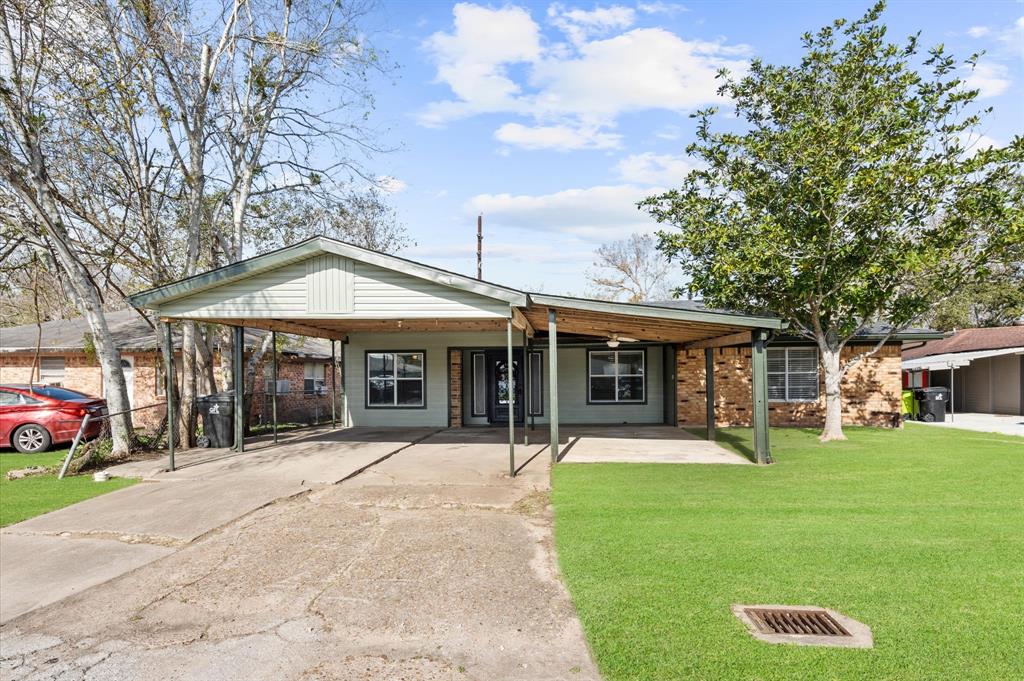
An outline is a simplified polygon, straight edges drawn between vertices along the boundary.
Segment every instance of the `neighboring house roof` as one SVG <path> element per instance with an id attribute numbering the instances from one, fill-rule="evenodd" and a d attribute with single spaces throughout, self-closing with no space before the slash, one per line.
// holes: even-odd
<path id="1" fill-rule="evenodd" d="M 920 346 L 904 349 L 902 356 L 904 361 L 943 354 L 972 352 L 1024 347 L 1024 326 L 1006 326 L 1000 327 L 962 329 L 951 336 L 940 340 L 931 341 Z"/>
<path id="2" fill-rule="evenodd" d="M 41 340 L 39 336 L 39 328 L 34 324 L 0 328 L 0 353 L 35 351 L 38 342 L 42 352 L 81 352 L 84 348 L 86 335 L 91 330 L 83 317 L 43 322 Z M 139 350 L 152 351 L 159 347 L 158 334 L 137 310 L 129 308 L 105 313 L 105 317 L 115 343 L 121 351 Z M 289 341 L 282 350 L 283 354 L 320 359 L 330 359 L 330 343 L 321 339 L 289 336 Z M 260 344 L 267 331 L 246 328 L 245 347 L 252 348 Z M 180 350 L 181 345 L 180 336 L 176 331 L 172 336 L 175 348 Z"/>
<path id="3" fill-rule="evenodd" d="M 936 354 L 909 360 L 903 359 L 902 368 L 909 371 L 920 370 L 938 370 L 964 367 L 970 365 L 973 360 L 1008 355 L 1024 355 L 1024 346 L 1019 347 L 974 351 Z"/>

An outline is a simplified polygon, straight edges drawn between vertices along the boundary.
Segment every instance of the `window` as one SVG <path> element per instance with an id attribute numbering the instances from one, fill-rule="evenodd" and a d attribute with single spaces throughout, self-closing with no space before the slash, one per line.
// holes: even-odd
<path id="1" fill-rule="evenodd" d="M 290 381 L 283 379 L 278 379 L 277 384 L 277 393 L 279 396 L 288 393 L 290 390 Z M 269 378 L 265 378 L 265 393 L 271 396 L 274 392 L 274 381 Z"/>
<path id="2" fill-rule="evenodd" d="M 531 352 L 529 361 L 530 381 L 530 400 L 529 405 L 530 411 L 530 415 L 543 415 L 543 393 L 542 370 L 542 353 L 538 352 Z"/>
<path id="3" fill-rule="evenodd" d="M 591 350 L 588 354 L 589 380 L 588 393 L 588 403 L 643 403 L 645 399 L 645 350 L 615 351 Z"/>
<path id="4" fill-rule="evenodd" d="M 485 354 L 481 352 L 477 352 L 471 354 L 472 362 L 472 385 L 471 416 L 487 416 L 487 389 L 486 364 Z"/>
<path id="5" fill-rule="evenodd" d="M 63 357 L 44 357 L 40 359 L 40 382 L 47 385 L 62 386 L 65 378 L 65 361 Z"/>
<path id="6" fill-rule="evenodd" d="M 22 403 L 20 394 L 6 391 L 0 391 L 0 406 L 16 406 Z"/>
<path id="7" fill-rule="evenodd" d="M 425 353 L 421 351 L 398 351 L 394 352 L 367 352 L 367 383 L 366 398 L 368 407 L 385 407 L 412 408 L 425 407 Z"/>
<path id="8" fill-rule="evenodd" d="M 304 392 L 307 394 L 321 394 L 325 392 L 325 365 L 321 363 L 311 362 L 307 362 L 304 366 Z"/>
<path id="9" fill-rule="evenodd" d="M 816 401 L 819 395 L 818 350 L 814 348 L 769 348 L 767 356 L 768 388 L 769 401 L 799 402 Z"/>

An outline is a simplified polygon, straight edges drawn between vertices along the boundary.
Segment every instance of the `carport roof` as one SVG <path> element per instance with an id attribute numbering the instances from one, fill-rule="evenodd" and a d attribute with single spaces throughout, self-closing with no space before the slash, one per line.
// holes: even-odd
<path id="1" fill-rule="evenodd" d="M 226 285 L 272 269 L 325 254 L 334 254 L 508 303 L 509 315 L 518 328 L 545 333 L 549 311 L 556 311 L 560 331 L 603 337 L 615 333 L 643 340 L 686 343 L 737 335 L 736 342 L 749 341 L 749 332 L 755 329 L 780 330 L 787 326 L 784 320 L 768 314 L 755 315 L 697 308 L 666 303 L 624 303 L 527 292 L 477 279 L 388 254 L 381 253 L 329 238 L 320 236 L 236 263 L 143 292 L 131 297 L 135 306 L 157 309 L 164 303 L 202 291 Z M 505 328 L 506 318 L 403 319 L 401 314 L 385 319 L 378 317 L 361 319 L 354 315 L 335 315 L 316 319 L 307 314 L 290 318 L 277 314 L 271 318 L 248 315 L 236 318 L 207 318 L 203 321 L 344 339 L 349 332 L 370 331 L 498 330 Z"/>

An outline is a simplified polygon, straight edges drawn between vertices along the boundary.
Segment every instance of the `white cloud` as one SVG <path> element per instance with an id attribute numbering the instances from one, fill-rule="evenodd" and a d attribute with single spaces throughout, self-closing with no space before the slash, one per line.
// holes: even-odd
<path id="1" fill-rule="evenodd" d="M 970 37 L 975 38 L 981 38 L 986 36 L 991 33 L 991 28 L 984 26 L 973 26 L 967 29 L 967 33 Z"/>
<path id="2" fill-rule="evenodd" d="M 1009 89 L 1011 82 L 1008 76 L 1008 69 L 1003 65 L 991 62 L 979 62 L 964 78 L 967 88 L 979 90 L 979 99 L 997 96 Z"/>
<path id="3" fill-rule="evenodd" d="M 716 72 L 723 67 L 739 73 L 745 70 L 750 47 L 722 42 L 688 41 L 662 28 L 637 28 L 605 37 L 597 37 L 629 28 L 635 19 L 635 11 L 622 5 L 585 11 L 552 4 L 548 20 L 566 32 L 571 41 L 542 47 L 540 27 L 524 9 L 508 6 L 497 10 L 463 3 L 456 6 L 453 31 L 435 33 L 424 45 L 430 57 L 437 65 L 437 81 L 449 85 L 455 98 L 431 103 L 420 116 L 421 124 L 437 125 L 466 116 L 487 113 L 504 113 L 531 118 L 533 126 L 508 122 L 499 129 L 498 138 L 508 144 L 520 144 L 526 148 L 608 148 L 616 137 L 608 132 L 621 114 L 654 108 L 682 113 L 718 101 Z"/>
<path id="4" fill-rule="evenodd" d="M 377 183 L 381 190 L 389 194 L 395 194 L 403 192 L 408 188 L 408 184 L 403 180 L 390 176 L 382 176 L 377 178 Z"/>
<path id="5" fill-rule="evenodd" d="M 1019 57 L 1024 58 L 1024 16 L 1020 16 L 1011 27 L 1003 31 L 999 34 L 998 39 L 1006 45 L 1012 53 Z"/>
<path id="6" fill-rule="evenodd" d="M 680 13 L 689 11 L 686 7 L 680 4 L 673 3 L 657 0 L 652 2 L 641 2 L 637 5 L 637 9 L 641 12 L 647 14 L 661 14 L 674 15 Z"/>
<path id="7" fill-rule="evenodd" d="M 598 242 L 613 238 L 621 238 L 638 231 L 646 232 L 655 230 L 657 225 L 646 213 L 639 210 L 636 204 L 648 196 L 664 190 L 660 188 L 623 184 L 565 190 L 543 195 L 483 194 L 472 197 L 463 207 L 467 215 L 484 214 L 485 223 L 497 224 L 503 227 L 570 234 Z"/>
<path id="8" fill-rule="evenodd" d="M 594 127 L 581 127 L 575 128 L 564 125 L 538 126 L 527 126 L 517 123 L 506 123 L 495 131 L 495 138 L 504 143 L 527 149 L 550 149 L 560 151 L 567 151 L 585 149 L 603 149 L 618 148 L 621 143 L 621 136 L 616 134 L 600 132 Z"/>
<path id="9" fill-rule="evenodd" d="M 633 25 L 635 21 L 635 9 L 615 4 L 609 7 L 598 7 L 590 11 L 578 9 L 568 9 L 560 3 L 554 3 L 548 9 L 547 13 L 550 23 L 564 32 L 572 44 L 579 46 L 592 36 L 604 35 L 616 29 L 624 29 Z"/>
<path id="10" fill-rule="evenodd" d="M 436 32 L 424 44 L 437 66 L 437 80 L 448 85 L 459 100 L 433 103 L 419 118 L 425 125 L 436 125 L 458 117 L 488 111 L 506 111 L 516 108 L 515 99 L 521 89 L 507 73 L 508 65 L 536 60 L 541 55 L 540 30 L 527 11 L 519 7 L 509 6 L 499 9 L 491 9 L 467 3 L 459 3 L 453 7 L 454 29 L 452 33 Z"/>
<path id="11" fill-rule="evenodd" d="M 695 166 L 685 157 L 658 154 L 648 152 L 628 156 L 620 160 L 616 167 L 616 171 L 624 182 L 637 184 L 677 186 Z"/>

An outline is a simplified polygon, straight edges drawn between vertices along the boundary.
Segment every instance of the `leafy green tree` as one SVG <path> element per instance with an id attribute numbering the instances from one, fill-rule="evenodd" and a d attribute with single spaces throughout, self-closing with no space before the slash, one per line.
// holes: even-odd
<path id="1" fill-rule="evenodd" d="M 916 35 L 899 45 L 888 42 L 880 19 L 885 3 L 879 3 L 853 23 L 842 19 L 803 38 L 804 55 L 797 65 L 772 65 L 754 59 L 747 74 L 736 78 L 723 71 L 720 94 L 733 101 L 742 131 L 712 131 L 715 108 L 698 111 L 697 141 L 687 149 L 704 164 L 689 174 L 681 187 L 640 203 L 658 221 L 674 228 L 661 231 L 659 248 L 679 263 L 693 293 L 700 294 L 711 306 L 747 310 L 773 310 L 787 317 L 794 332 L 813 340 L 819 349 L 825 384 L 826 418 L 821 440 L 843 439 L 840 387 L 845 372 L 871 352 L 846 357 L 842 349 L 867 325 L 885 320 L 894 332 L 906 327 L 947 294 L 988 276 L 989 263 L 1022 238 L 1024 139 L 1017 137 L 1007 148 L 971 148 L 983 112 L 973 105 L 979 92 L 967 89 L 958 74 L 976 64 L 977 54 L 961 65 L 940 46 L 922 52 Z"/>
<path id="2" fill-rule="evenodd" d="M 995 269 L 987 279 L 976 282 L 955 293 L 936 307 L 933 313 L 927 316 L 929 326 L 945 331 L 967 328 L 1005 326 L 1021 323 L 1024 318 L 1024 262 L 1011 266 Z"/>

